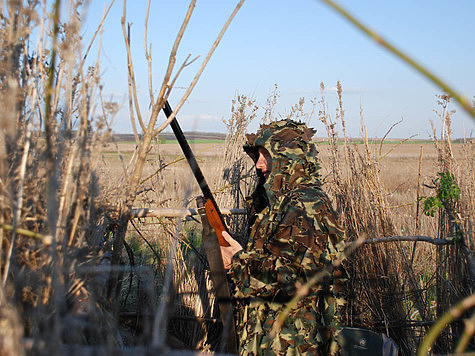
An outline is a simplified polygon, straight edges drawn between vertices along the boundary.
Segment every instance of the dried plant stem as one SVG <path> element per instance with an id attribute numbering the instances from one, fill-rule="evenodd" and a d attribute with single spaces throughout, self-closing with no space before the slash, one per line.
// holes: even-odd
<path id="1" fill-rule="evenodd" d="M 199 214 L 196 209 L 189 209 L 181 208 L 183 209 L 169 208 L 148 209 L 146 208 L 131 209 L 131 219 L 134 219 L 146 217 L 166 217 L 171 218 L 178 217 L 185 218 L 190 216 L 194 216 Z M 247 215 L 247 209 L 227 208 L 220 208 L 221 215 Z"/>
<path id="2" fill-rule="evenodd" d="M 139 123 L 142 130 L 145 131 L 146 129 L 145 125 L 143 121 L 138 102 L 136 86 L 135 79 L 135 72 L 133 66 L 132 57 L 130 47 L 130 25 L 128 25 L 127 32 L 125 27 L 126 11 L 126 0 L 124 0 L 124 6 L 123 15 L 121 21 L 122 28 L 124 37 L 126 44 L 127 55 L 128 77 L 129 106 L 132 124 L 134 131 L 135 138 L 137 143 L 139 142 L 138 134 L 136 129 L 134 115 L 134 111 L 136 112 Z M 132 106 L 132 98 L 134 104 Z"/>
<path id="3" fill-rule="evenodd" d="M 176 227 L 175 234 L 171 248 L 169 253 L 163 288 L 159 304 L 154 320 L 153 330 L 152 347 L 158 347 L 163 346 L 165 333 L 164 331 L 167 321 L 167 313 L 165 312 L 168 305 L 168 299 L 170 295 L 171 291 L 171 287 L 173 276 L 173 268 L 176 251 L 178 247 L 178 239 L 177 237 L 181 228 L 181 223 L 178 223 Z"/>
<path id="4" fill-rule="evenodd" d="M 420 195 L 420 191 L 421 183 L 422 169 L 423 147 L 421 144 L 420 149 L 419 163 L 418 174 L 417 188 L 416 201 L 415 224 L 415 233 L 418 234 L 419 232 L 419 217 Z M 414 242 L 413 248 L 411 256 L 411 264 L 413 264 L 415 255 L 416 247 L 417 242 Z"/>
<path id="5" fill-rule="evenodd" d="M 20 228 L 13 229 L 13 226 L 7 224 L 1 223 L 0 225 L 0 229 L 7 231 L 13 231 L 17 234 L 19 234 L 23 236 L 35 239 L 43 242 L 45 246 L 47 246 L 51 245 L 52 241 L 52 239 L 51 235 L 44 235 L 24 229 Z"/>
<path id="6" fill-rule="evenodd" d="M 401 119 L 401 120 L 395 123 L 390 127 L 381 140 L 379 148 L 379 155 L 380 157 L 382 153 L 382 149 L 383 143 L 388 134 L 392 131 L 392 129 L 403 121 L 403 119 Z"/>
<path id="7" fill-rule="evenodd" d="M 471 317 L 471 318 L 465 321 L 465 328 L 464 332 L 460 338 L 457 346 L 455 352 L 458 353 L 463 353 L 466 349 L 475 334 L 475 312 Z"/>
<path id="8" fill-rule="evenodd" d="M 102 28 L 106 18 L 111 8 L 115 1 L 116 0 L 111 0 L 111 1 L 107 9 L 102 18 L 100 23 L 97 28 L 91 40 L 90 41 L 82 60 L 80 64 L 80 68 L 83 68 L 84 64 L 85 61 L 94 42 L 97 35 Z"/>
<path id="9" fill-rule="evenodd" d="M 451 245 L 455 244 L 456 239 L 446 239 L 434 238 L 427 236 L 389 236 L 385 237 L 381 237 L 368 239 L 364 240 L 364 244 L 383 243 L 387 242 L 406 241 L 411 241 L 418 242 L 416 241 L 426 242 L 437 246 L 444 245 Z"/>
<path id="10" fill-rule="evenodd" d="M 332 0 L 320 0 L 334 9 L 350 22 L 380 45 L 385 48 L 397 57 L 401 59 L 421 74 L 434 83 L 456 100 L 471 117 L 475 120 L 475 109 L 471 104 L 469 99 L 461 95 L 445 82 L 441 80 L 438 76 L 431 72 L 415 60 L 411 58 L 375 32 L 367 27 L 360 21 Z"/>
<path id="11" fill-rule="evenodd" d="M 57 236 L 59 233 L 60 227 L 64 225 L 62 220 L 65 215 L 65 207 L 69 206 L 68 198 L 70 191 L 71 178 L 72 174 L 73 166 L 75 162 L 78 149 L 78 145 L 74 145 L 71 151 L 69 156 L 69 160 L 65 174 L 63 180 L 63 186 L 59 195 L 58 221 L 57 232 Z M 59 235 L 54 238 L 59 239 Z"/>
<path id="12" fill-rule="evenodd" d="M 52 126 L 51 120 L 52 110 L 51 103 L 52 95 L 54 88 L 55 69 L 56 59 L 56 48 L 57 38 L 59 31 L 59 16 L 60 0 L 56 0 L 54 4 L 53 21 L 53 31 L 52 38 L 53 42 L 51 51 L 50 66 L 46 86 L 45 109 L 45 119 L 44 123 L 45 127 L 45 132 L 47 148 L 47 158 L 50 163 L 50 167 L 48 168 L 53 168 L 54 161 L 52 143 Z M 54 170 L 50 170 L 51 174 Z"/>
<path id="13" fill-rule="evenodd" d="M 144 48 L 145 56 L 147 60 L 148 64 L 148 79 L 149 89 L 150 101 L 152 104 L 155 100 L 154 99 L 153 91 L 152 74 L 152 57 L 151 59 L 152 44 L 150 44 L 150 51 L 148 50 L 147 45 L 148 24 L 150 7 L 151 0 L 148 0 L 147 3 L 146 15 L 145 19 L 144 28 Z"/>
<path id="14" fill-rule="evenodd" d="M 52 44 L 50 64 L 46 89 L 45 108 L 45 120 L 46 150 L 48 177 L 47 190 L 47 216 L 49 231 L 52 237 L 52 247 L 51 251 L 52 265 L 52 271 L 51 286 L 52 284 L 54 306 L 57 311 L 61 310 L 61 305 L 64 303 L 61 283 L 59 279 L 59 261 L 60 257 L 57 250 L 56 232 L 57 218 L 57 206 L 58 204 L 56 191 L 58 187 L 57 170 L 58 169 L 53 148 L 54 121 L 53 116 L 54 111 L 51 103 L 53 91 L 56 87 L 55 82 L 55 75 L 57 48 L 57 43 L 59 31 L 60 0 L 56 0 L 54 3 L 52 19 L 53 19 Z M 60 322 L 60 314 L 55 312 L 54 319 L 54 325 L 52 335 L 54 341 L 59 343 L 62 326 Z"/>
<path id="15" fill-rule="evenodd" d="M 435 342 L 440 333 L 445 329 L 447 325 L 455 319 L 460 317 L 465 311 L 475 306 L 475 294 L 472 294 L 453 307 L 440 317 L 437 322 L 429 331 L 427 335 L 424 339 L 419 348 L 417 355 L 422 356 L 428 355 L 431 347 Z"/>
<path id="16" fill-rule="evenodd" d="M 212 55 L 219 44 L 224 34 L 232 20 L 235 16 L 243 4 L 245 0 L 241 0 L 237 5 L 232 13 L 226 22 L 218 36 L 207 55 L 201 66 L 188 88 L 180 101 L 176 106 L 173 112 L 170 116 L 154 133 L 157 134 L 164 130 L 175 117 L 177 112 L 179 111 L 185 102 L 188 98 L 209 61 Z"/>
<path id="17" fill-rule="evenodd" d="M 18 191 L 16 205 L 14 211 L 13 219 L 12 234 L 9 248 L 6 256 L 5 263 L 4 272 L 2 278 L 2 287 L 5 287 L 6 282 L 8 278 L 12 255 L 16 240 L 17 231 L 17 227 L 19 224 L 21 215 L 21 211 L 23 206 L 23 187 L 25 176 L 26 167 L 30 146 L 31 131 L 26 127 L 25 143 L 22 156 L 20 165 L 19 180 L 17 191 Z"/>

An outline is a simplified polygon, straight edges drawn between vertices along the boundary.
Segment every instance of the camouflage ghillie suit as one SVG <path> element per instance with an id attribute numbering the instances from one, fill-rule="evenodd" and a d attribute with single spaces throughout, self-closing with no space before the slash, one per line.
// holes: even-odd
<path id="1" fill-rule="evenodd" d="M 241 355 L 277 354 L 282 355 L 338 355 L 338 345 L 333 339 L 339 328 L 337 307 L 344 301 L 338 297 L 340 292 L 337 273 L 314 286 L 290 313 L 281 330 L 272 341 L 269 337 L 269 332 L 277 316 L 296 292 L 297 287 L 338 257 L 342 250 L 344 233 L 338 225 L 327 195 L 322 191 L 318 173 L 317 150 L 310 140 L 315 132 L 304 124 L 291 121 L 278 121 L 261 127 L 257 134 L 247 135 L 248 142 L 244 149 L 257 162 L 259 147 L 267 148 L 272 160 L 272 167 L 267 181 L 258 169 L 259 180 L 256 190 L 250 198 L 251 227 L 248 245 L 244 250 L 233 257 L 230 274 L 236 286 L 235 296 L 238 308 L 238 330 Z"/>

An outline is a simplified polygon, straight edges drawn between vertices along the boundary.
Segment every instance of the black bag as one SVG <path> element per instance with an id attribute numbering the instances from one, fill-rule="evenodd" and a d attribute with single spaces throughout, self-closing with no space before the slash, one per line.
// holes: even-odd
<path id="1" fill-rule="evenodd" d="M 379 334 L 368 329 L 345 327 L 339 334 L 337 337 L 337 341 L 341 348 L 340 352 L 342 356 L 398 356 L 399 348 L 391 338 L 383 334 Z"/>

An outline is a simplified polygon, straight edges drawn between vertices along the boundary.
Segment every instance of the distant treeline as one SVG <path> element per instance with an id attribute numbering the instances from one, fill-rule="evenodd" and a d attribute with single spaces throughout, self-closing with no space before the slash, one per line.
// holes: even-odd
<path id="1" fill-rule="evenodd" d="M 200 132 L 196 131 L 188 131 L 184 132 L 185 136 L 188 140 L 225 140 L 225 133 Z M 116 141 L 135 141 L 134 134 L 123 134 L 115 133 L 113 136 Z M 176 140 L 174 133 L 160 133 L 158 137 L 158 141 L 171 141 Z"/>
<path id="2" fill-rule="evenodd" d="M 224 141 L 226 134 L 222 133 L 208 132 L 188 131 L 184 133 L 186 138 L 191 141 L 198 140 L 220 140 Z M 128 134 L 114 133 L 113 137 L 117 141 L 128 142 L 135 141 L 134 134 Z M 176 139 L 173 133 L 160 133 L 158 137 L 158 141 L 175 141 Z M 406 141 L 409 143 L 429 143 L 433 141 L 430 139 L 411 139 Z M 386 138 L 384 143 L 391 143 L 405 141 L 401 138 Z M 348 141 L 352 143 L 363 143 L 364 141 L 360 138 L 348 138 Z M 327 138 L 315 137 L 312 140 L 317 143 L 327 142 Z M 466 140 L 462 138 L 452 139 L 452 143 L 462 143 Z M 368 138 L 368 142 L 380 142 L 381 138 Z M 344 142 L 344 138 L 336 138 L 336 141 L 340 143 Z M 467 142 L 471 142 L 474 138 L 467 138 Z"/>

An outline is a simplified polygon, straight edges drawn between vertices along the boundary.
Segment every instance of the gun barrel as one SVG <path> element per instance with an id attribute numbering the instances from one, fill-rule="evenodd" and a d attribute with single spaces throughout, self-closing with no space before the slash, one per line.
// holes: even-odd
<path id="1" fill-rule="evenodd" d="M 205 199 L 210 201 L 214 208 L 215 212 L 218 216 L 222 226 L 224 226 L 225 231 L 227 231 L 222 215 L 211 191 L 201 170 L 181 128 L 176 118 L 171 121 L 170 125 L 185 156 L 196 179 L 199 185 Z M 216 226 L 213 226 L 217 233 L 219 242 L 221 246 L 230 246 L 221 236 L 222 227 L 221 226 L 216 230 Z M 173 111 L 167 100 L 166 100 L 163 110 L 167 118 L 169 118 Z"/>

